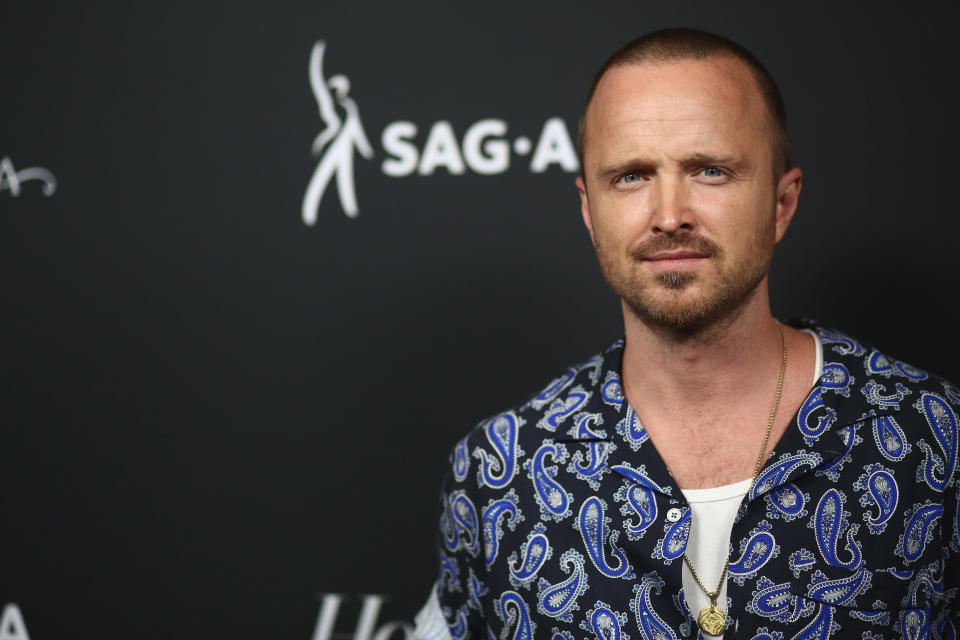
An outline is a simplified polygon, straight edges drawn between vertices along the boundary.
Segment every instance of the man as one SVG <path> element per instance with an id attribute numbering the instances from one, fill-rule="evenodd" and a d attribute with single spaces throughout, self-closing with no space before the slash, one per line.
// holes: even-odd
<path id="1" fill-rule="evenodd" d="M 960 537 L 957 472 L 960 393 L 949 383 L 884 355 L 857 340 L 808 322 L 781 324 L 770 315 L 767 273 L 775 245 L 785 234 L 798 205 L 802 175 L 789 161 L 784 111 L 776 84 L 752 54 L 728 40 L 698 31 L 679 29 L 652 33 L 628 44 L 601 67 L 591 92 L 581 127 L 582 176 L 576 180 L 583 216 L 606 280 L 621 299 L 626 337 L 580 365 L 572 367 L 523 405 L 488 418 L 457 444 L 444 488 L 440 538 L 440 577 L 417 625 L 424 637 L 575 638 L 955 638 L 959 627 Z"/>

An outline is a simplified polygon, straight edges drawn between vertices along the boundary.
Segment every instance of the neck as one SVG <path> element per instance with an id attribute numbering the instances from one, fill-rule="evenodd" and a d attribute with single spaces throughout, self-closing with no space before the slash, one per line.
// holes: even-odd
<path id="1" fill-rule="evenodd" d="M 732 397 L 728 393 L 742 391 L 738 386 L 760 367 L 771 369 L 774 375 L 780 364 L 782 351 L 779 331 L 770 311 L 767 281 L 765 277 L 749 301 L 730 316 L 694 331 L 679 331 L 649 325 L 624 304 L 625 331 L 626 339 L 622 368 L 623 383 L 628 396 L 657 398 L 658 403 L 667 410 L 694 407 L 703 403 L 713 403 L 718 396 Z"/>

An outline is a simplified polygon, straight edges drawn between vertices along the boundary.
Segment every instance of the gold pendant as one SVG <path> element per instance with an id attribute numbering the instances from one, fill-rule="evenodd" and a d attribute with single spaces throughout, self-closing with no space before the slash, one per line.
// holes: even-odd
<path id="1" fill-rule="evenodd" d="M 714 636 L 718 636 L 723 633 L 726 616 L 720 609 L 713 604 L 702 609 L 699 615 L 698 622 L 701 629 L 708 634 Z"/>

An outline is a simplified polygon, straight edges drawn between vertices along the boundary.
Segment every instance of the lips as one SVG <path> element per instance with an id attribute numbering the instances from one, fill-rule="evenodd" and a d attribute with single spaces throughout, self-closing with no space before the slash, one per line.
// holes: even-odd
<path id="1" fill-rule="evenodd" d="M 674 250 L 659 252 L 646 258 L 646 260 L 655 262 L 662 261 L 688 260 L 702 259 L 708 257 L 705 255 L 697 251 L 689 250 Z"/>
<path id="2" fill-rule="evenodd" d="M 682 230 L 672 234 L 658 234 L 647 238 L 630 250 L 631 257 L 638 262 L 645 262 L 653 265 L 658 263 L 660 267 L 694 266 L 705 259 L 710 259 L 720 255 L 720 249 L 716 244 L 706 238 L 687 230 Z"/>

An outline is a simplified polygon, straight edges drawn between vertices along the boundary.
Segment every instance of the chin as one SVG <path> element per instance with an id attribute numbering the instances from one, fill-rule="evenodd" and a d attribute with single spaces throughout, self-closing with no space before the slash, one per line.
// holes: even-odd
<path id="1" fill-rule="evenodd" d="M 675 272 L 660 277 L 646 289 L 630 291 L 628 295 L 620 295 L 629 308 L 648 325 L 682 333 L 697 332 L 716 323 L 736 310 L 746 298 L 739 296 L 731 297 L 728 291 L 721 287 L 711 288 L 691 274 L 684 272 Z"/>
<path id="2" fill-rule="evenodd" d="M 674 292 L 666 292 L 667 295 L 642 296 L 637 298 L 623 298 L 634 313 L 648 325 L 684 332 L 697 330 L 709 324 L 715 310 L 713 306 L 699 296 L 678 295 Z"/>
<path id="3" fill-rule="evenodd" d="M 696 274 L 692 272 L 682 271 L 660 273 L 656 278 L 656 285 L 660 288 L 669 290 L 679 292 L 689 289 L 697 278 Z"/>

